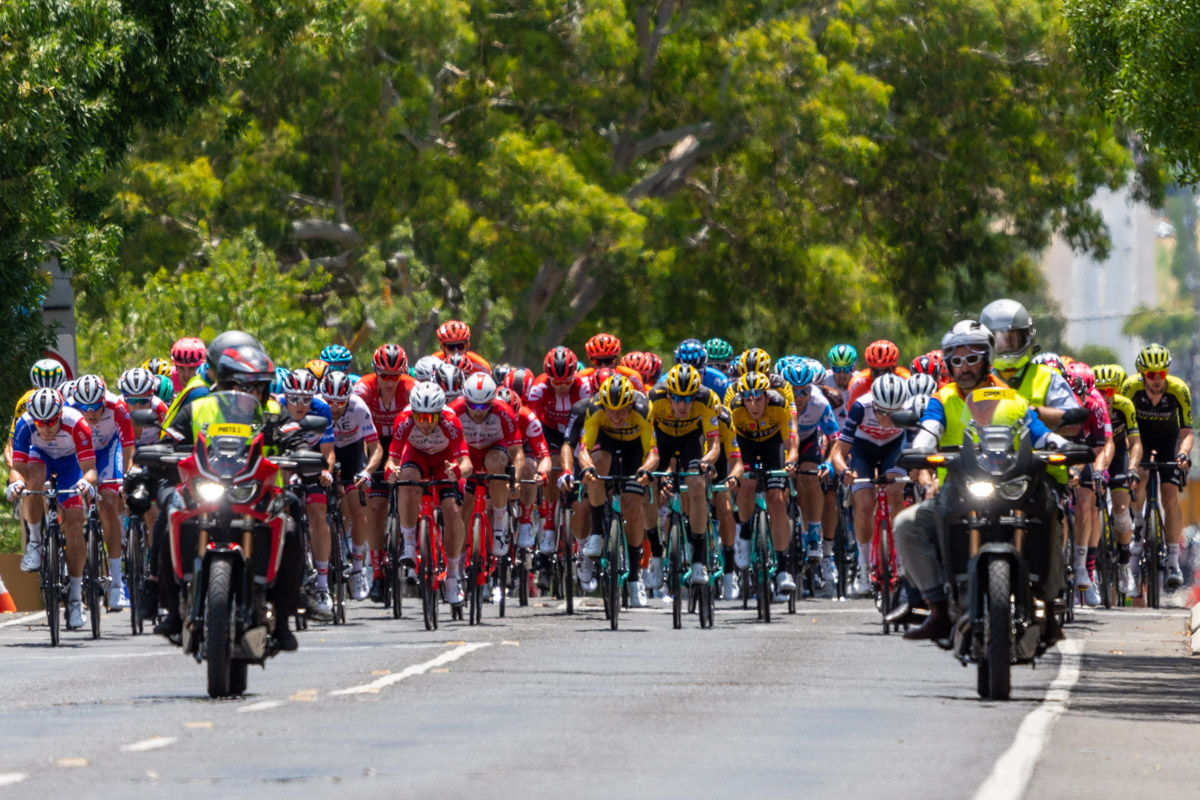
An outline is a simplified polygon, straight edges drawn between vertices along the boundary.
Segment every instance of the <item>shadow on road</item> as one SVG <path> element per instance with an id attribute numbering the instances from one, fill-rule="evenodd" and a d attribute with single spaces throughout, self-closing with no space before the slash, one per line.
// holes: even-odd
<path id="1" fill-rule="evenodd" d="M 1200 662 L 1174 656 L 1128 655 L 1084 652 L 1085 679 L 1072 692 L 1070 707 L 1072 714 L 1091 714 L 1136 721 L 1144 720 L 1194 722 L 1200 721 Z"/>

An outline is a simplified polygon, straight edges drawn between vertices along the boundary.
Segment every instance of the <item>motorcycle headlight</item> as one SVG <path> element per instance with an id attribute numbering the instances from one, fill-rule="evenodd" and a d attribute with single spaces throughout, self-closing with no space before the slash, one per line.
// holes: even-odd
<path id="1" fill-rule="evenodd" d="M 1026 478 L 1019 478 L 1002 483 L 998 489 L 1001 496 L 1005 499 L 1011 501 L 1015 501 L 1023 497 L 1027 490 L 1029 485 L 1029 480 Z"/>
<path id="2" fill-rule="evenodd" d="M 201 501 L 207 503 L 212 503 L 218 501 L 225 493 L 225 489 L 220 483 L 209 481 L 198 481 L 195 486 L 195 492 Z"/>
<path id="3" fill-rule="evenodd" d="M 228 495 L 231 503 L 238 504 L 244 504 L 250 502 L 258 493 L 260 486 L 260 482 L 256 481 L 251 481 L 237 485 L 229 490 Z"/>
<path id="4" fill-rule="evenodd" d="M 985 499 L 993 495 L 995 488 L 994 484 L 984 481 L 972 482 L 968 483 L 968 490 L 973 496 L 979 499 Z"/>

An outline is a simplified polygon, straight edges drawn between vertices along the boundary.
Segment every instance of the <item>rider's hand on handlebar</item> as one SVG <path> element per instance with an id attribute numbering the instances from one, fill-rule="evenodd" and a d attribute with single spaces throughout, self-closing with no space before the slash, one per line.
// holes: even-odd
<path id="1" fill-rule="evenodd" d="M 585 484 L 589 485 L 598 481 L 599 477 L 598 473 L 594 467 L 587 467 L 582 471 L 581 476 L 582 479 Z"/>
<path id="2" fill-rule="evenodd" d="M 327 487 L 331 485 L 333 481 L 333 477 L 331 472 L 327 470 L 322 470 L 320 474 L 319 481 L 321 486 Z"/>
<path id="3" fill-rule="evenodd" d="M 575 484 L 575 480 L 573 475 L 569 473 L 565 473 L 560 476 L 557 482 L 558 489 L 561 491 L 569 491 Z"/>
<path id="4" fill-rule="evenodd" d="M 648 470 L 642 469 L 638 469 L 635 473 L 635 478 L 637 483 L 642 486 L 648 486 L 651 482 L 651 476 Z"/>
<path id="5" fill-rule="evenodd" d="M 355 487 L 361 489 L 370 489 L 372 484 L 371 474 L 364 470 L 357 475 L 354 483 Z"/>
<path id="6" fill-rule="evenodd" d="M 76 485 L 75 489 L 81 497 L 85 497 L 90 500 L 94 500 L 96 495 L 96 488 L 92 483 L 85 479 L 81 479 Z"/>
<path id="7" fill-rule="evenodd" d="M 843 470 L 842 477 L 843 483 L 850 484 L 858 477 L 854 470 L 850 469 Z"/>
<path id="8" fill-rule="evenodd" d="M 7 498 L 10 503 L 15 502 L 21 495 L 25 488 L 25 483 L 20 480 L 15 480 L 8 484 L 6 494 Z"/>
<path id="9" fill-rule="evenodd" d="M 400 480 L 401 474 L 401 470 L 388 467 L 385 470 L 385 481 L 390 484 L 393 484 Z"/>

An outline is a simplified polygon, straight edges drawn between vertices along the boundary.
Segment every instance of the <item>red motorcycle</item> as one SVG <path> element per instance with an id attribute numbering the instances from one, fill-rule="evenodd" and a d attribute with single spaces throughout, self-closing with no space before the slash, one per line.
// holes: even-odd
<path id="1" fill-rule="evenodd" d="M 280 572 L 289 505 L 282 489 L 281 469 L 316 475 L 324 465 L 319 453 L 287 447 L 295 433 L 326 426 L 324 418 L 310 417 L 299 421 L 266 422 L 256 397 L 239 391 L 213 394 L 220 406 L 220 421 L 208 424 L 197 436 L 190 452 L 178 453 L 173 445 L 152 445 L 138 450 L 136 462 L 178 468 L 179 484 L 167 511 L 171 560 L 187 602 L 182 642 L 183 652 L 207 663 L 207 691 L 211 698 L 242 694 L 246 689 L 248 665 L 263 663 L 279 651 L 271 633 L 295 610 L 274 609 L 266 596 Z M 284 455 L 266 455 L 265 450 L 272 441 Z"/>

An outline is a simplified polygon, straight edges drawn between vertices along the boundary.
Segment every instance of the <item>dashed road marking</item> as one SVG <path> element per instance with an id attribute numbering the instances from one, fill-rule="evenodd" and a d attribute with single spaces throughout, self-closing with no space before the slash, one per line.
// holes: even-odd
<path id="1" fill-rule="evenodd" d="M 376 693 L 386 687 L 453 662 L 474 651 L 490 646 L 491 643 L 463 643 L 429 661 L 407 667 L 399 672 L 381 677 L 372 682 L 330 692 L 331 695 L 348 695 L 368 693 Z"/>
<path id="2" fill-rule="evenodd" d="M 28 778 L 28 774 L 19 772 L 11 772 L 7 773 L 0 773 L 0 787 L 14 785 L 24 781 Z"/>
<path id="3" fill-rule="evenodd" d="M 278 700 L 264 700 L 244 706 L 237 709 L 237 713 L 245 713 L 254 712 L 276 708 L 284 705 L 286 701 Z"/>
<path id="4" fill-rule="evenodd" d="M 119 748 L 123 752 L 143 752 L 155 750 L 167 747 L 178 741 L 176 737 L 170 737 L 157 736 L 122 746 Z"/>

